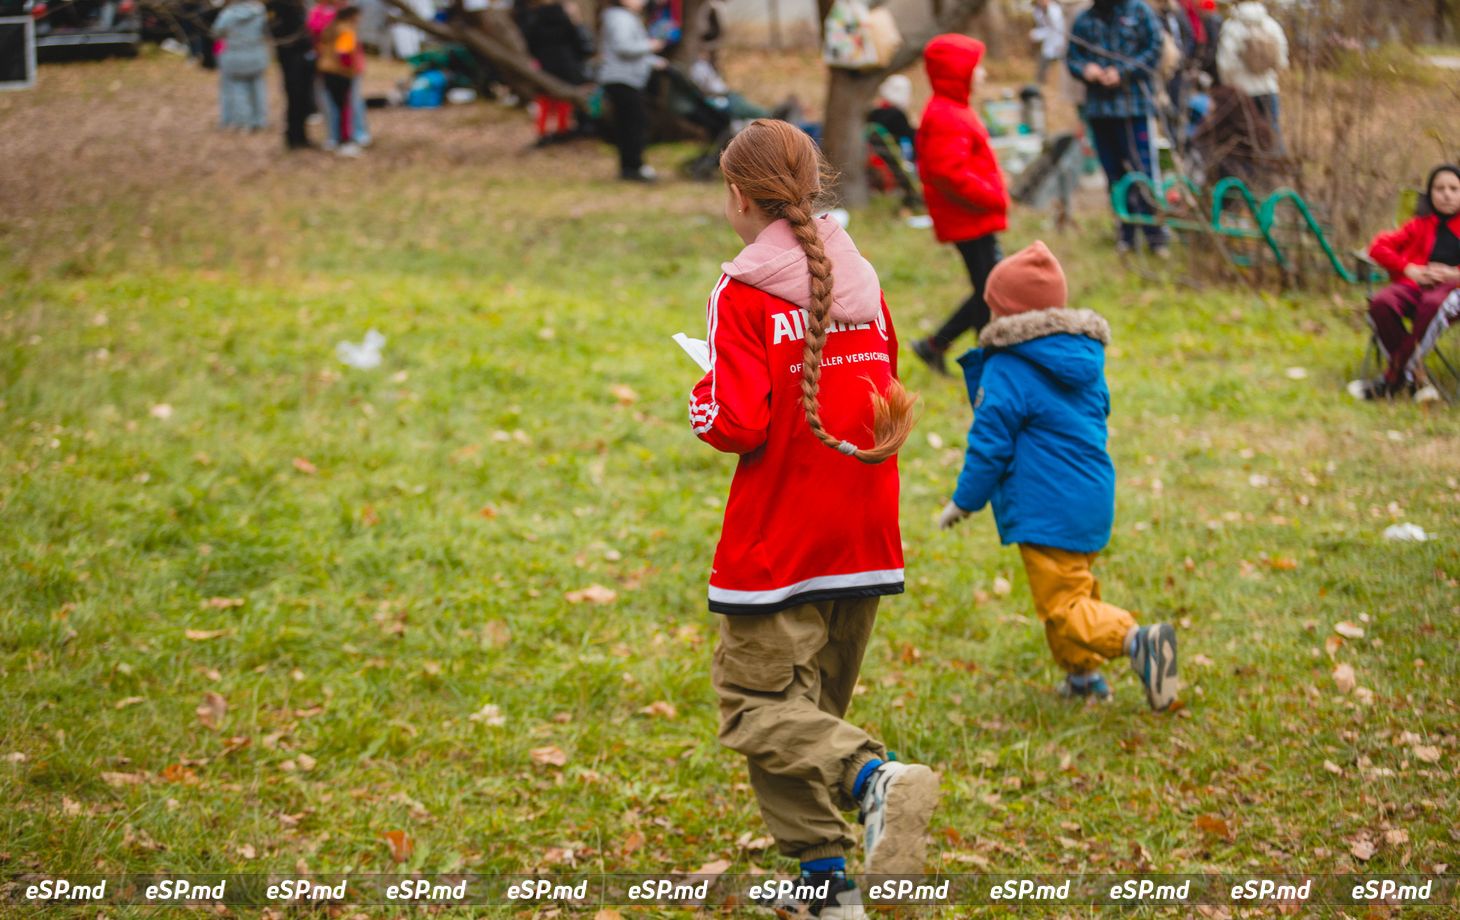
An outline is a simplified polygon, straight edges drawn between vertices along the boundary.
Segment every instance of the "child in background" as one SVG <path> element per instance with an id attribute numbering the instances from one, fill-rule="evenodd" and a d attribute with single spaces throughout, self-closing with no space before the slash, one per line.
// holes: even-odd
<path id="1" fill-rule="evenodd" d="M 834 219 L 813 217 L 824 168 L 812 139 L 788 122 L 758 119 L 735 137 L 720 158 L 727 192 L 725 218 L 747 246 L 725 265 L 708 303 L 709 371 L 694 388 L 689 407 L 694 434 L 719 450 L 739 454 L 709 581 L 709 608 L 721 615 L 711 677 L 720 705 L 720 743 L 744 755 L 762 815 L 782 854 L 800 861 L 803 877 L 829 886 L 824 900 L 796 906 L 824 919 L 864 917 L 856 885 L 845 876 L 847 851 L 856 843 L 842 811 L 860 810 L 867 873 L 922 874 L 926 827 L 938 797 L 938 776 L 925 766 L 889 761 L 885 746 L 845 719 L 882 596 L 903 592 L 903 561 L 898 520 L 899 476 L 894 456 L 911 429 L 913 400 L 896 380 L 896 338 L 875 271 Z"/>
<path id="2" fill-rule="evenodd" d="M 579 86 L 589 83 L 587 64 L 593 53 L 592 37 L 581 23 L 576 4 L 571 2 L 561 3 L 554 0 L 534 0 L 523 15 L 522 30 L 530 52 L 544 72 L 572 86 Z M 573 113 L 573 102 L 541 94 L 536 98 L 538 147 L 569 137 Z M 556 120 L 556 133 L 550 134 L 547 129 L 550 116 Z"/>
<path id="3" fill-rule="evenodd" d="M 1435 168 L 1430 174 L 1416 216 L 1399 229 L 1376 236 L 1369 250 L 1372 259 L 1389 272 L 1393 282 L 1375 295 L 1369 308 L 1376 332 L 1389 356 L 1389 363 L 1381 379 L 1353 383 L 1350 390 L 1364 399 L 1375 399 L 1393 395 L 1413 384 L 1418 362 L 1413 361 L 1417 348 L 1450 292 L 1460 285 L 1460 183 L 1460 166 L 1446 164 Z M 1415 398 L 1434 398 L 1422 390 Z M 1405 329 L 1404 318 L 1412 320 L 1410 330 Z"/>
<path id="4" fill-rule="evenodd" d="M 1152 710 L 1168 709 L 1178 690 L 1175 630 L 1165 623 L 1140 628 L 1131 612 L 1104 602 L 1090 567 L 1109 540 L 1114 514 L 1114 468 L 1106 447 L 1110 399 L 1104 376 L 1104 349 L 1110 338 L 1108 323 L 1094 311 L 1065 309 L 1066 282 L 1060 265 L 1044 244 L 1038 241 L 1000 263 L 989 275 L 986 297 L 994 317 L 979 336 L 982 347 L 960 357 L 975 415 L 956 492 L 941 514 L 940 525 L 946 529 L 991 502 L 1002 543 L 1018 543 L 1035 605 L 1053 655 L 1067 675 L 1059 689 L 1062 696 L 1107 700 L 1113 695 L 1099 668 L 1108 660 L 1126 655 L 1143 684 Z"/>
<path id="5" fill-rule="evenodd" d="M 364 55 L 358 41 L 356 29 L 360 14 L 359 8 L 352 6 L 341 7 L 321 35 L 318 67 L 325 89 L 332 103 L 337 123 L 336 136 L 344 141 L 337 148 L 338 155 L 357 158 L 363 152 L 354 139 L 352 96 L 355 84 L 364 70 Z"/>
<path id="6" fill-rule="evenodd" d="M 945 353 L 956 338 L 970 329 L 981 330 L 990 316 L 983 292 L 985 281 L 1001 255 L 996 234 L 1006 228 L 1009 199 L 996 158 L 989 143 L 989 133 L 970 105 L 985 44 L 961 34 L 945 34 L 932 39 L 923 55 L 934 95 L 924 110 L 916 138 L 917 164 L 935 235 L 940 242 L 953 243 L 963 259 L 974 291 L 933 336 L 913 342 L 912 351 L 937 373 L 946 374 Z"/>

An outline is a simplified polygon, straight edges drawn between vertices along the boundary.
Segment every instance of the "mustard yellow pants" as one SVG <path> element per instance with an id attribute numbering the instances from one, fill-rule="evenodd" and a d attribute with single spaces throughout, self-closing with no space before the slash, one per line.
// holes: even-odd
<path id="1" fill-rule="evenodd" d="M 1100 586 L 1091 569 L 1098 554 L 1074 552 L 1029 544 L 1019 544 L 1020 550 L 1038 616 L 1045 626 L 1046 638 L 1057 664 L 1069 673 L 1085 673 L 1096 670 L 1108 660 L 1124 655 L 1124 638 L 1137 621 L 1133 613 L 1100 600 Z"/>

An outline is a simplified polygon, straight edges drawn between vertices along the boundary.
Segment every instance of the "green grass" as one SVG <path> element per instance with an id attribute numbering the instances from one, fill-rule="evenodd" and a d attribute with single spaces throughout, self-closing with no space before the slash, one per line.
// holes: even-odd
<path id="1" fill-rule="evenodd" d="M 719 188 L 674 183 L 639 195 L 583 175 L 494 164 L 350 172 L 319 162 L 198 197 L 193 184 L 44 216 L 91 242 L 61 258 L 9 227 L 0 312 L 0 757 L 0 871 L 394 871 L 383 834 L 403 829 L 416 843 L 406 869 L 505 872 L 551 867 L 568 849 L 584 871 L 693 869 L 716 858 L 776 868 L 775 856 L 740 852 L 736 839 L 764 834 L 740 761 L 715 743 L 716 707 L 707 679 L 715 626 L 703 603 L 705 579 L 734 462 L 693 439 L 683 408 L 695 372 L 668 336 L 703 329 L 703 301 L 735 242 L 719 215 Z M 927 375 L 904 351 L 904 377 L 923 396 L 923 418 L 901 460 L 908 594 L 886 602 L 852 715 L 902 755 L 936 764 L 946 776 L 931 862 L 950 871 L 1394 871 L 1460 863 L 1455 837 L 1460 464 L 1460 425 L 1453 411 L 1351 404 L 1340 388 L 1360 352 L 1353 297 L 1264 297 L 1125 274 L 1094 232 L 1049 240 L 1066 261 L 1075 300 L 1110 318 L 1111 447 L 1118 471 L 1117 531 L 1099 566 L 1107 599 L 1180 624 L 1187 687 L 1180 713 L 1151 716 L 1128 669 L 1112 668 L 1118 701 L 1098 709 L 1064 704 L 1013 548 L 1001 548 L 986 512 L 944 534 L 933 519 L 954 484 L 970 410 L 959 386 Z M 850 228 L 880 272 L 904 341 L 934 323 L 964 295 L 957 255 L 875 207 Z M 337 364 L 333 344 L 374 327 L 388 337 L 383 368 L 362 373 Z M 1403 519 L 1439 535 L 1427 544 L 1385 543 L 1381 530 Z M 618 592 L 612 604 L 568 603 L 564 594 L 597 583 Z M 1334 661 L 1352 665 L 1369 702 L 1334 686 Z M 205 693 L 228 701 L 218 731 L 199 724 Z M 1004 238 L 1007 250 L 1043 231 L 1024 214 Z M 1338 621 L 1362 625 L 1366 637 L 1324 649 Z M 562 768 L 536 766 L 528 752 L 554 745 L 567 755 Z M 1350 857 L 1350 843 L 1366 835 L 1379 849 L 1366 864 Z M 834 504 L 796 495 L 810 521 Z M 144 774 L 144 783 L 114 787 L 106 773 Z M 673 718 L 641 714 L 658 700 L 674 704 Z M 1225 838 L 1197 826 L 1203 816 L 1227 823 Z M 492 703 L 506 724 L 470 719 Z"/>

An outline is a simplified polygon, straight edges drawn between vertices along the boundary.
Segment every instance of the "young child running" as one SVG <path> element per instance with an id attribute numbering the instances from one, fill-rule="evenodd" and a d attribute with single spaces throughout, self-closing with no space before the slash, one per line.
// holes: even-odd
<path id="1" fill-rule="evenodd" d="M 1002 543 L 1018 543 L 1037 611 L 1056 662 L 1067 672 L 1060 695 L 1107 700 L 1113 695 L 1099 668 L 1108 660 L 1125 654 L 1143 683 L 1151 709 L 1168 709 L 1178 692 L 1176 631 L 1165 623 L 1139 628 L 1132 613 L 1103 601 L 1091 567 L 1110 537 L 1114 514 L 1114 468 L 1106 446 L 1110 396 L 1104 377 L 1104 349 L 1111 335 L 1106 320 L 1091 310 L 1066 309 L 1067 285 L 1061 266 L 1044 244 L 1038 241 L 1001 262 L 989 276 L 986 296 L 994 318 L 980 333 L 980 347 L 960 357 L 975 415 L 957 488 L 939 520 L 946 529 L 991 502 Z"/>
<path id="2" fill-rule="evenodd" d="M 822 918 L 862 917 L 860 895 L 845 873 L 847 852 L 856 844 L 842 812 L 858 809 L 864 827 L 864 870 L 873 874 L 922 873 L 926 828 L 939 793 L 937 775 L 926 766 L 890 761 L 882 743 L 845 719 L 881 597 L 904 589 L 898 510 L 899 475 L 894 456 L 913 426 L 913 400 L 896 379 L 897 342 L 875 271 L 834 219 L 813 217 L 824 168 L 812 139 L 787 122 L 759 119 L 738 134 L 722 154 L 727 220 L 746 246 L 724 269 L 708 301 L 709 371 L 694 388 L 689 408 L 694 433 L 715 448 L 740 455 L 709 580 L 709 609 L 721 615 L 711 678 L 720 703 L 720 743 L 744 755 L 763 817 L 782 854 L 799 860 L 804 877 L 827 888 L 826 898 L 799 906 Z"/>
<path id="3" fill-rule="evenodd" d="M 915 139 L 918 169 L 924 186 L 924 195 L 937 241 L 954 244 L 967 269 L 972 293 L 932 336 L 912 342 L 912 351 L 936 373 L 948 374 L 944 356 L 955 339 L 971 329 L 976 333 L 990 320 L 984 293 L 986 278 L 1001 256 L 997 234 L 1006 228 L 1009 199 L 986 129 L 969 103 L 976 88 L 984 43 L 960 34 L 946 34 L 935 37 L 925 48 L 924 59 L 933 94 L 924 111 Z"/>

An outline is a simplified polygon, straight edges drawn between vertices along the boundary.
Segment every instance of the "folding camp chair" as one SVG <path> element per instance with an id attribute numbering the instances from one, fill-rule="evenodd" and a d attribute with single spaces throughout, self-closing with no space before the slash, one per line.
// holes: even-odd
<path id="1" fill-rule="evenodd" d="M 1441 346 L 1441 340 L 1450 326 L 1460 324 L 1460 289 L 1456 289 L 1447 299 L 1417 345 L 1408 365 L 1408 373 L 1417 387 L 1432 385 L 1446 403 L 1453 404 L 1460 400 L 1460 371 Z M 1368 309 L 1368 303 L 1373 297 L 1376 264 L 1364 253 L 1356 253 L 1366 285 L 1364 320 L 1369 336 L 1358 370 L 1358 379 L 1366 381 L 1383 374 L 1389 363 L 1389 354 L 1383 345 Z"/>

